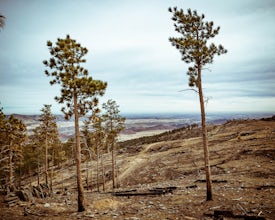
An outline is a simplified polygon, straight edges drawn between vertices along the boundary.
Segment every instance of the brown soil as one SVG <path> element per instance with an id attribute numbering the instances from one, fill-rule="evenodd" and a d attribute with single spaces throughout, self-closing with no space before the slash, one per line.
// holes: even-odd
<path id="1" fill-rule="evenodd" d="M 155 188 L 176 187 L 175 191 L 159 195 L 114 196 L 111 189 L 110 176 L 105 177 L 109 180 L 107 184 L 107 192 L 96 192 L 96 168 L 95 161 L 89 164 L 92 169 L 93 179 L 92 183 L 93 189 L 86 190 L 86 212 L 77 213 L 77 199 L 74 167 L 67 167 L 61 171 L 56 173 L 54 184 L 54 192 L 60 191 L 63 180 L 69 191 L 65 194 L 55 194 L 53 198 L 36 199 L 34 203 L 26 202 L 20 202 L 14 207 L 9 208 L 3 201 L 3 196 L 0 202 L 0 219 L 113 219 L 213 219 L 215 210 L 222 211 L 232 211 L 234 215 L 223 219 L 250 219 L 246 216 L 261 217 L 268 219 L 275 219 L 275 199 L 274 195 L 275 187 L 275 169 L 274 165 L 275 151 L 275 121 L 251 120 L 243 120 L 241 121 L 232 121 L 220 126 L 209 126 L 209 145 L 214 197 L 214 201 L 205 201 L 206 196 L 202 142 L 200 137 L 192 135 L 188 138 L 185 131 L 181 138 L 174 139 L 170 138 L 165 141 L 142 145 L 129 146 L 117 156 L 117 166 L 119 170 L 119 187 L 115 192 L 147 192 Z M 106 173 L 110 174 L 110 155 L 105 155 Z M 83 181 L 86 174 L 83 170 Z"/>

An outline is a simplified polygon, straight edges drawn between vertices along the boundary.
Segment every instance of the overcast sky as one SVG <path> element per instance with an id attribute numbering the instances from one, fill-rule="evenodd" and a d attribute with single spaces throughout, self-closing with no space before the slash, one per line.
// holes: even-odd
<path id="1" fill-rule="evenodd" d="M 50 86 L 49 82 L 50 78 L 44 74 L 45 67 L 41 61 L 51 58 L 46 43 L 49 40 L 56 43 L 57 38 L 63 38 L 68 34 L 74 39 L 89 50 L 85 66 L 93 77 L 108 82 L 108 86 L 104 97 L 100 99 L 101 103 L 109 99 L 115 100 L 123 113 L 195 112 L 199 112 L 199 99 L 197 94 L 191 91 L 180 91 L 188 88 L 188 77 L 186 73 L 188 65 L 181 61 L 180 53 L 168 42 L 169 37 L 178 36 L 174 29 L 168 7 L 177 6 L 185 10 L 189 8 L 197 10 L 199 14 L 204 13 L 206 19 L 221 27 L 220 33 L 213 41 L 218 44 L 222 44 L 228 50 L 227 54 L 214 58 L 214 63 L 208 66 L 203 72 L 203 85 L 205 96 L 210 98 L 206 108 L 207 112 L 275 112 L 275 44 L 274 40 L 275 32 L 275 0 L 233 0 L 229 1 L 213 0 L 138 0 L 81 0 L 77 1 L 69 0 L 0 0 L 0 13 L 6 17 L 5 26 L 0 32 L 0 101 L 5 113 L 39 114 L 43 104 L 52 104 L 53 113 L 59 113 L 60 106 L 54 101 L 54 97 L 60 95 L 60 89 L 59 85 Z"/>

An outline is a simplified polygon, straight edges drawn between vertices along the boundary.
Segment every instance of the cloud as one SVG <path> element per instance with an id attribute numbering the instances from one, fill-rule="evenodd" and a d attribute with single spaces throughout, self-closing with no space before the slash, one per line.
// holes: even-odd
<path id="1" fill-rule="evenodd" d="M 1 12 L 7 17 L 6 26 L 0 34 L 0 71 L 1 77 L 0 86 L 0 101 L 12 111 L 38 112 L 42 105 L 49 102 L 57 112 L 61 107 L 54 102 L 53 97 L 59 94 L 59 86 L 49 86 L 49 80 L 44 73 L 45 68 L 42 61 L 51 57 L 45 43 L 49 40 L 55 42 L 58 37 L 62 38 L 69 34 L 89 50 L 85 66 L 93 77 L 108 82 L 106 95 L 99 101 L 103 102 L 110 98 L 115 99 L 123 112 L 137 112 L 199 111 L 198 95 L 191 91 L 178 92 L 188 88 L 188 77 L 186 73 L 189 65 L 182 62 L 180 54 L 169 42 L 167 38 L 178 35 L 174 30 L 171 14 L 167 10 L 169 6 L 177 6 L 186 10 L 188 8 L 197 9 L 199 14 L 205 13 L 206 20 L 213 20 L 215 24 L 221 26 L 220 34 L 214 39 L 215 43 L 224 45 L 228 50 L 228 54 L 214 58 L 214 63 L 207 66 L 203 73 L 203 85 L 206 96 L 214 97 L 209 101 L 207 110 L 212 111 L 235 110 L 239 107 L 242 111 L 254 109 L 272 112 L 274 106 L 270 102 L 274 99 L 275 69 L 275 46 L 273 38 L 275 31 L 272 27 L 275 20 L 275 3 L 270 0 L 259 1 L 253 0 L 244 0 L 238 3 L 230 1 L 224 2 L 216 0 L 210 2 L 173 0 L 174 1 L 128 1 L 124 0 L 112 1 L 93 1 L 84 0 L 80 3 L 75 1 L 40 1 L 28 0 L 27 2 L 9 1 L 4 2 Z M 261 105 L 254 108 L 253 100 Z"/>

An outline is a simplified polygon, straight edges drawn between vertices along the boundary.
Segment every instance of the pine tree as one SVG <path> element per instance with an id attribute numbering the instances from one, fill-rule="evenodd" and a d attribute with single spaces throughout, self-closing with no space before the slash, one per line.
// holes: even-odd
<path id="1" fill-rule="evenodd" d="M 15 186 L 15 173 L 16 169 L 20 167 L 23 157 L 22 149 L 23 145 L 27 138 L 26 133 L 26 127 L 24 123 L 20 120 L 11 115 L 7 120 L 1 108 L 0 115 L 1 144 L 0 157 L 0 175 L 2 179 L 8 190 L 13 190 Z"/>
<path id="2" fill-rule="evenodd" d="M 210 22 L 204 21 L 205 15 L 198 15 L 196 10 L 192 11 L 188 9 L 186 14 L 182 9 L 178 10 L 175 6 L 174 8 L 169 8 L 169 12 L 173 13 L 172 19 L 174 22 L 175 31 L 181 34 L 181 37 L 175 38 L 169 38 L 169 41 L 178 49 L 182 56 L 182 60 L 187 63 L 191 63 L 194 65 L 189 68 L 187 74 L 189 77 L 189 87 L 196 87 L 198 90 L 199 98 L 200 102 L 201 114 L 202 131 L 204 152 L 205 166 L 207 189 L 207 193 L 206 200 L 213 200 L 212 190 L 211 171 L 210 172 L 209 154 L 208 145 L 206 124 L 205 115 L 204 98 L 202 88 L 202 80 L 201 73 L 204 66 L 212 63 L 215 55 L 220 55 L 225 53 L 228 51 L 221 45 L 217 46 L 213 43 L 208 43 L 209 40 L 214 37 L 219 33 L 220 27 L 214 28 L 214 24 L 211 20 Z"/>
<path id="3" fill-rule="evenodd" d="M 97 111 L 98 97 L 104 95 L 107 83 L 99 80 L 95 80 L 91 77 L 88 76 L 88 70 L 82 67 L 81 64 L 87 61 L 83 58 L 87 53 L 89 51 L 67 35 L 65 39 L 58 38 L 55 47 L 51 41 L 46 42 L 52 57 L 51 59 L 42 62 L 50 69 L 45 71 L 46 76 L 52 76 L 54 79 L 50 81 L 50 85 L 57 84 L 61 84 L 61 97 L 55 97 L 56 101 L 61 104 L 66 104 L 66 106 L 61 109 L 67 119 L 71 118 L 74 114 L 75 130 L 76 150 L 77 176 L 78 200 L 78 211 L 80 212 L 85 210 L 84 190 L 81 175 L 81 154 L 80 141 L 79 118 L 86 115 L 90 111 Z"/>
<path id="4" fill-rule="evenodd" d="M 3 28 L 5 25 L 5 16 L 1 14 L 0 15 L 0 28 Z"/>
<path id="5" fill-rule="evenodd" d="M 8 158 L 6 155 L 8 151 L 7 141 L 6 126 L 7 123 L 5 114 L 3 113 L 3 109 L 1 106 L 0 111 L 0 181 L 1 185 L 4 185 L 6 182 L 6 178 L 7 164 Z"/>
<path id="6" fill-rule="evenodd" d="M 50 147 L 52 148 L 52 152 L 54 147 L 58 147 L 59 142 L 58 131 L 56 122 L 56 118 L 51 112 L 51 105 L 47 105 L 45 104 L 43 108 L 41 110 L 42 114 L 40 116 L 39 121 L 41 122 L 39 127 L 40 135 L 43 139 L 44 140 L 44 144 L 42 146 L 44 145 L 45 149 L 45 181 L 48 186 L 48 172 L 49 164 L 48 166 L 49 160 L 49 152 L 48 152 Z"/>
<path id="7" fill-rule="evenodd" d="M 102 118 L 100 115 L 96 114 L 95 114 L 89 119 L 91 119 L 91 123 L 93 131 L 92 134 L 92 138 L 96 148 L 95 150 L 96 154 L 97 163 L 96 167 L 97 173 L 97 189 L 99 192 L 99 162 L 101 162 L 101 166 L 102 182 L 103 191 L 105 191 L 105 172 L 103 160 L 103 154 L 105 142 L 105 134 L 102 123 Z"/>
<path id="8" fill-rule="evenodd" d="M 103 107 L 102 107 L 105 111 L 105 112 L 102 116 L 104 124 L 105 132 L 107 136 L 107 144 L 110 144 L 112 155 L 112 175 L 113 189 L 117 187 L 117 185 L 115 182 L 116 171 L 115 170 L 115 147 L 118 135 L 124 128 L 124 126 L 125 118 L 119 115 L 119 107 L 114 100 L 108 100 L 107 103 L 103 103 Z"/>
<path id="9" fill-rule="evenodd" d="M 45 139 L 43 134 L 42 136 L 41 126 L 37 126 L 39 127 L 34 128 L 33 133 L 29 138 L 30 139 L 30 143 L 26 149 L 25 150 L 25 159 L 24 163 L 30 171 L 36 170 L 37 176 L 37 185 L 41 184 L 40 183 L 40 167 L 41 169 L 43 162 L 41 161 L 45 161 L 45 149 L 43 149 L 43 146 L 45 146 Z"/>

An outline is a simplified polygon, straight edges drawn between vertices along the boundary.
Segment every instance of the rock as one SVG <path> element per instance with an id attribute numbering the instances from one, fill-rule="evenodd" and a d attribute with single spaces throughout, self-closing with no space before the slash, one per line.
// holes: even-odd
<path id="1" fill-rule="evenodd" d="M 163 204 L 159 204 L 159 208 L 162 210 L 166 210 L 167 209 Z"/>
<path id="2" fill-rule="evenodd" d="M 49 203 L 45 203 L 44 206 L 45 207 L 47 208 L 51 206 L 50 205 Z"/>
<path id="3" fill-rule="evenodd" d="M 17 205 L 17 204 L 19 201 L 18 195 L 17 197 L 16 194 L 12 193 L 9 193 L 9 194 L 5 196 L 4 201 L 4 202 L 8 204 L 9 207 L 13 207 L 13 206 Z"/>
<path id="4" fill-rule="evenodd" d="M 41 198 L 41 195 L 39 191 L 36 187 L 33 187 L 32 193 L 34 194 L 32 195 L 38 198 Z"/>
<path id="5" fill-rule="evenodd" d="M 132 217 L 128 218 L 128 220 L 140 220 L 140 218 L 136 217 Z M 125 218 L 125 220 L 126 220 L 126 219 Z"/>
<path id="6" fill-rule="evenodd" d="M 106 210 L 102 212 L 101 215 L 106 215 L 110 212 L 107 210 Z"/>
<path id="7" fill-rule="evenodd" d="M 16 194 L 21 201 L 28 201 L 33 202 L 34 200 L 34 198 L 31 191 L 29 189 L 25 189 L 23 190 L 17 191 L 17 192 Z"/>
<path id="8" fill-rule="evenodd" d="M 87 213 L 85 216 L 85 217 L 94 218 L 95 216 L 95 215 L 91 213 Z"/>

